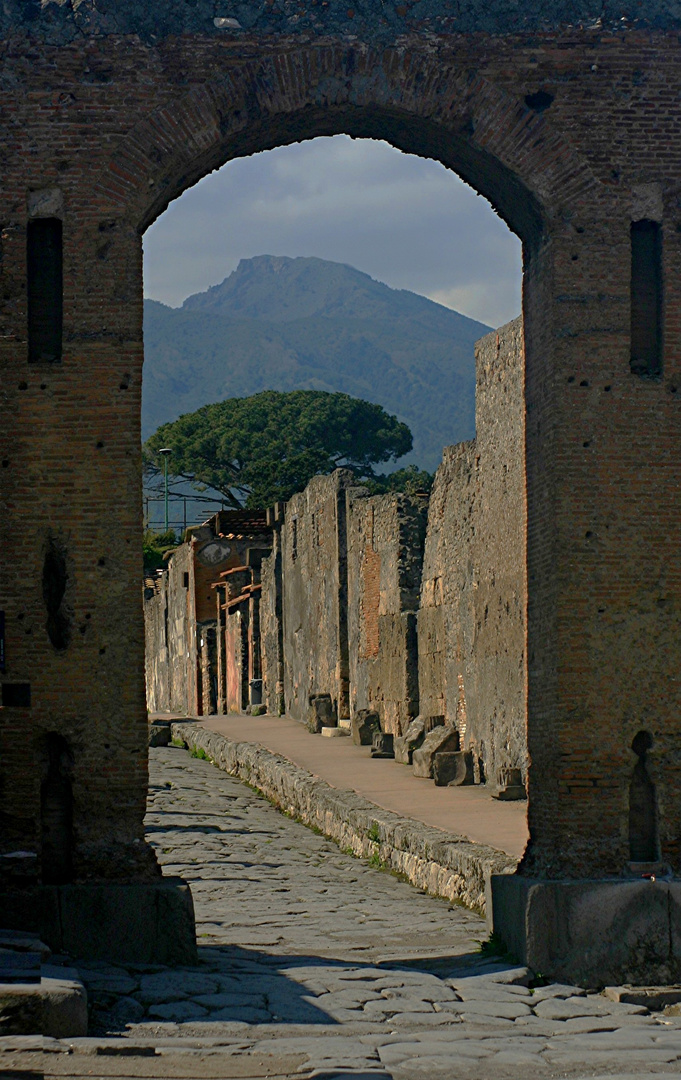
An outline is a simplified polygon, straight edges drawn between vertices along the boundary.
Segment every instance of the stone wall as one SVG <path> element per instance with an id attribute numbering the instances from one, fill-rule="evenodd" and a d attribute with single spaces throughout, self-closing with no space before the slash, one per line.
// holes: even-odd
<path id="1" fill-rule="evenodd" d="M 471 583 L 470 551 L 474 534 L 473 515 L 477 501 L 476 443 L 468 442 L 444 448 L 442 463 L 437 471 L 430 499 L 425 547 L 421 596 L 418 621 L 419 681 L 420 712 L 427 716 L 443 715 L 461 730 L 465 726 L 466 712 L 462 665 L 465 647 L 462 637 L 465 631 L 468 643 L 472 640 L 472 627 L 469 615 Z"/>
<path id="2" fill-rule="evenodd" d="M 218 637 L 218 614 L 215 581 L 221 581 L 223 573 L 234 569 L 270 550 L 269 532 L 264 531 L 264 514 L 261 528 L 250 536 L 246 530 L 247 512 L 223 511 L 201 526 L 188 530 L 187 540 L 176 548 L 168 559 L 165 572 L 158 577 L 155 593 L 145 600 L 145 665 L 147 692 L 147 707 L 150 712 L 172 712 L 193 715 L 216 712 L 227 694 L 226 679 L 224 623 L 220 624 Z M 241 663 L 240 645 L 236 644 L 235 656 L 237 665 Z M 236 690 L 232 701 L 239 700 Z M 251 578 L 247 571 L 244 581 Z"/>
<path id="3" fill-rule="evenodd" d="M 482 339 L 476 346 L 476 441 L 446 448 L 431 495 L 425 551 L 419 627 L 420 710 L 424 715 L 443 713 L 461 732 L 463 745 L 475 752 L 478 778 L 503 787 L 508 769 L 520 768 L 525 779 L 527 770 L 526 711 L 526 502 L 523 458 L 524 420 L 522 320 L 517 320 Z"/>
<path id="4" fill-rule="evenodd" d="M 183 544 L 169 557 L 165 573 L 158 578 L 158 589 L 152 597 L 145 601 L 145 633 L 146 643 L 145 662 L 147 693 L 147 706 L 150 712 L 195 713 L 197 697 L 197 632 L 194 601 L 194 562 L 191 544 Z"/>
<path id="5" fill-rule="evenodd" d="M 428 499 L 397 494 L 370 497 L 354 488 L 348 493 L 347 510 L 348 544 L 348 615 L 350 702 L 353 716 L 359 709 L 371 709 L 379 713 L 382 730 L 398 736 L 418 712 L 418 658 L 416 624 Z"/>
<path id="6" fill-rule="evenodd" d="M 261 661 L 263 686 L 263 701 L 269 713 L 279 716 L 285 712 L 284 688 L 283 602 L 282 557 L 282 527 L 284 520 L 284 504 L 279 504 L 269 513 L 273 525 L 272 554 L 262 560 L 261 577 L 262 588 L 260 610 Z"/>
<path id="7" fill-rule="evenodd" d="M 244 612 L 238 610 L 225 616 L 224 631 L 224 655 L 228 658 L 225 666 L 226 678 L 224 712 L 243 713 L 248 705 L 248 666 L 247 619 Z"/>
<path id="8" fill-rule="evenodd" d="M 210 3 L 28 4 L 13 0 L 3 6 L 2 138 L 8 152 L 3 164 L 0 317 L 0 571 L 6 627 L 0 734 L 0 809 L 11 830 L 11 848 L 40 853 L 40 775 L 36 742 L 56 733 L 73 751 L 75 860 L 81 877 L 154 873 L 154 857 L 141 841 L 147 781 L 141 582 L 140 401 L 143 361 L 142 234 L 175 197 L 226 161 L 298 140 L 336 133 L 382 139 L 451 167 L 489 201 L 524 242 L 528 615 L 529 848 L 522 872 L 577 878 L 619 874 L 629 855 L 629 787 L 637 759 L 631 743 L 641 728 L 655 741 L 648 764 L 659 796 L 662 857 L 681 869 L 678 646 L 681 604 L 681 501 L 678 497 L 681 356 L 676 332 L 681 241 L 677 228 L 681 143 L 676 136 L 681 90 L 678 37 L 671 2 L 646 0 L 638 7 L 547 3 L 524 12 L 505 0 L 458 9 L 447 3 L 320 5 L 290 16 L 289 5 L 239 5 L 240 29 L 216 24 Z M 664 328 L 656 366 L 646 373 L 632 353 L 632 224 L 651 220 L 665 237 L 658 247 Z M 28 309 L 27 237 L 40 217 L 62 223 L 64 289 L 54 286 L 52 330 L 62 338 L 59 355 L 32 353 L 37 326 Z"/>
<path id="9" fill-rule="evenodd" d="M 353 474 L 346 470 L 337 470 L 329 476 L 315 476 L 302 493 L 294 495 L 288 503 L 281 533 L 283 594 L 282 601 L 285 707 L 288 714 L 299 719 L 307 718 L 310 695 L 330 693 L 337 718 L 349 716 L 347 639 L 346 562 L 346 491 L 354 482 Z"/>

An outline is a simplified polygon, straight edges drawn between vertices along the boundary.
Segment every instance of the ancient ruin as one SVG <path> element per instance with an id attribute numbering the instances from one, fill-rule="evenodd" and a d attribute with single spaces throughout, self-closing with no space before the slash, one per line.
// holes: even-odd
<path id="1" fill-rule="evenodd" d="M 545 972 L 578 966 L 597 974 L 606 961 L 630 979 L 678 979 L 680 788 L 678 663 L 680 579 L 678 468 L 679 359 L 676 339 L 679 155 L 676 127 L 679 97 L 678 12 L 669 2 L 543 4 L 524 13 L 500 0 L 456 10 L 441 0 L 348 4 L 239 3 L 234 10 L 208 1 L 104 5 L 46 2 L 3 7 L 1 304 L 2 649 L 0 735 L 2 921 L 26 919 L 26 895 L 58 898 L 63 926 L 90 927 L 95 894 L 113 950 L 121 895 L 138 911 L 145 889 L 167 892 L 141 830 L 147 775 L 140 536 L 141 526 L 139 419 L 142 370 L 142 235 L 173 197 L 231 158 L 324 133 L 375 137 L 453 168 L 492 204 L 524 242 L 524 469 L 527 497 L 527 743 L 530 841 L 519 873 L 495 879 L 495 925 L 517 954 Z M 631 869 L 630 793 L 642 755 L 631 748 L 639 731 L 651 734 L 644 769 L 656 796 L 661 876 L 637 877 Z M 42 829 L 56 820 L 73 832 L 57 861 L 72 883 L 47 884 Z M 502 625 L 494 612 L 486 633 L 490 646 Z M 463 625 L 460 665 L 468 661 Z"/>

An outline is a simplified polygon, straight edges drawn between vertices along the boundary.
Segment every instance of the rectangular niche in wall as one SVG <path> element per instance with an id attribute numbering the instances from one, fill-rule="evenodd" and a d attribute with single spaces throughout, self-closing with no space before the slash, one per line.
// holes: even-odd
<path id="1" fill-rule="evenodd" d="M 29 683 L 9 683 L 7 682 L 2 684 L 0 693 L 1 695 L 0 700 L 3 707 L 26 708 L 31 708 L 31 687 Z"/>
<path id="2" fill-rule="evenodd" d="M 662 282 L 661 227 L 658 222 L 645 219 L 631 223 L 631 343 L 630 366 L 633 373 L 645 378 L 658 378 L 662 371 Z"/>
<path id="3" fill-rule="evenodd" d="M 59 218 L 38 218 L 28 222 L 27 230 L 27 273 L 29 362 L 59 362 L 62 356 L 63 283 L 62 224 Z"/>

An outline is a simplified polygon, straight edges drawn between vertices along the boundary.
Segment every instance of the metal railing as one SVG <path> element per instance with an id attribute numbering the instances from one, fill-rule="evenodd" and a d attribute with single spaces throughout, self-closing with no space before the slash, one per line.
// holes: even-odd
<path id="1" fill-rule="evenodd" d="M 169 495 L 169 509 L 168 528 L 185 531 L 189 526 L 200 525 L 217 512 L 227 508 L 224 500 L 198 500 L 194 497 L 188 496 Z M 164 496 L 150 496 L 144 495 L 144 528 L 163 533 L 165 527 L 164 514 Z M 201 510 L 197 509 L 196 503 L 203 504 Z M 191 508 L 188 514 L 188 502 Z M 158 513 L 154 512 L 158 506 Z"/>

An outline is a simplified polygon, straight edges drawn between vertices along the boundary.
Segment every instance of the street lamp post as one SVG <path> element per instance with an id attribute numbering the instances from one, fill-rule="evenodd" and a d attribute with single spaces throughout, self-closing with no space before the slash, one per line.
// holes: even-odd
<path id="1" fill-rule="evenodd" d="M 172 448 L 161 448 L 158 452 L 162 455 L 164 466 L 164 530 L 167 534 L 169 527 L 168 498 L 168 459 L 172 452 Z"/>

